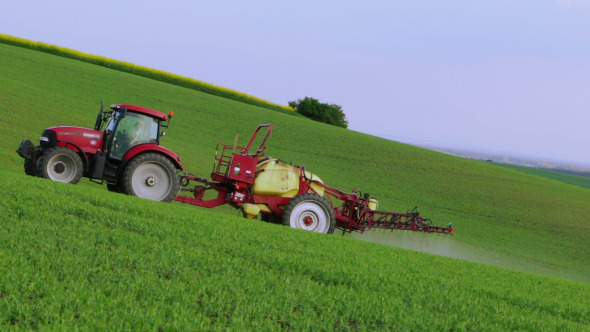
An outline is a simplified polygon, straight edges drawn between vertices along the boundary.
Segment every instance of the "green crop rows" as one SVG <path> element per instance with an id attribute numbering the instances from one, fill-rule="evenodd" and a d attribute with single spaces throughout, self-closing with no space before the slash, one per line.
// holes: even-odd
<path id="1" fill-rule="evenodd" d="M 504 164 L 494 164 L 496 165 L 520 171 L 522 172 L 539 176 L 557 181 L 570 184 L 584 188 L 590 189 L 590 177 L 565 173 L 560 172 L 547 169 L 534 168 L 514 165 Z"/>
<path id="2" fill-rule="evenodd" d="M 250 329 L 341 330 L 395 329 L 406 330 L 580 330 L 590 328 L 590 285 L 513 271 L 338 237 L 313 234 L 180 205 L 148 202 L 132 197 L 110 194 L 99 189 L 59 184 L 0 171 L 0 178 L 8 192 L 0 201 L 2 213 L 0 250 L 4 253 L 0 259 L 0 327 L 35 328 L 113 330 L 133 329 L 150 330 Z"/>
<path id="3" fill-rule="evenodd" d="M 426 330 L 589 330 L 590 232 L 590 190 L 483 163 L 462 159 L 326 125 L 217 96 L 38 51 L 0 44 L 0 128 L 4 134 L 0 143 L 1 177 L 6 193 L 0 200 L 0 251 L 0 326 L 21 329 L 148 329 L 152 330 L 249 329 L 365 330 L 370 329 Z M 85 180 L 75 187 L 25 176 L 16 149 L 21 139 L 37 140 L 43 128 L 61 125 L 92 126 L 102 98 L 107 104 L 128 103 L 176 113 L 162 143 L 180 155 L 187 170 L 202 177 L 210 174 L 217 141 L 232 142 L 237 131 L 242 145 L 260 122 L 276 125 L 267 145 L 267 154 L 295 164 L 301 164 L 337 189 L 369 192 L 380 200 L 380 209 L 403 212 L 419 204 L 423 215 L 442 225 L 454 221 L 456 236 L 424 235 L 414 239 L 444 239 L 446 246 L 464 249 L 471 260 L 580 281 L 584 283 L 529 274 L 370 243 L 381 235 L 392 239 L 381 242 L 396 246 L 406 237 L 398 232 L 383 234 L 375 232 L 353 235 L 363 242 L 340 236 L 323 236 L 229 216 L 237 211 L 221 209 L 207 210 L 180 204 L 161 204 L 110 193 L 103 187 Z"/>

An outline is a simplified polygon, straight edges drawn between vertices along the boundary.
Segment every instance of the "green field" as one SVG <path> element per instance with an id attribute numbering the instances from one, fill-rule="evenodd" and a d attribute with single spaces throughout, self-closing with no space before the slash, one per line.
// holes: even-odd
<path id="1" fill-rule="evenodd" d="M 467 160 L 326 125 L 290 115 L 82 62 L 0 43 L 1 129 L 5 138 L 0 143 L 3 182 L 8 193 L 0 201 L 2 216 L 1 251 L 10 253 L 0 258 L 3 273 L 0 294 L 0 325 L 19 328 L 52 327 L 173 329 L 224 328 L 304 329 L 497 330 L 514 329 L 537 330 L 590 330 L 590 264 L 590 190 L 475 161 Z M 92 126 L 102 98 L 106 104 L 129 103 L 177 113 L 162 143 L 180 155 L 187 171 L 206 177 L 211 171 L 215 146 L 218 141 L 232 142 L 237 131 L 242 145 L 259 123 L 273 123 L 276 127 L 267 145 L 267 154 L 295 164 L 302 164 L 332 186 L 348 191 L 358 189 L 378 197 L 381 209 L 403 212 L 419 204 L 423 215 L 442 225 L 452 221 L 457 230 L 455 236 L 372 231 L 347 237 L 313 234 L 231 216 L 227 209 L 208 210 L 179 204 L 156 203 L 110 193 L 104 188 L 85 180 L 77 187 L 24 176 L 21 158 L 14 152 L 22 138 L 37 139 L 44 128 L 59 125 Z M 486 263 L 485 265 L 391 247 L 396 245 Z M 546 275 L 541 276 L 495 267 L 489 264 Z"/>
<path id="2" fill-rule="evenodd" d="M 97 188 L 52 183 L 42 179 L 20 176 L 0 170 L 0 179 L 8 192 L 0 200 L 3 218 L 0 224 L 1 239 L 0 276 L 0 327 L 71 329 L 75 327 L 96 330 L 200 330 L 204 329 L 305 330 L 506 330 L 579 330 L 590 329 L 590 284 L 540 276 L 334 236 L 310 233 L 180 205 L 157 203 L 109 193 Z"/>
<path id="3" fill-rule="evenodd" d="M 590 176 L 585 176 L 572 174 L 546 169 L 531 167 L 527 167 L 515 165 L 505 164 L 494 164 L 496 165 L 520 171 L 525 173 L 530 174 L 565 183 L 577 186 L 588 189 L 590 189 Z"/>

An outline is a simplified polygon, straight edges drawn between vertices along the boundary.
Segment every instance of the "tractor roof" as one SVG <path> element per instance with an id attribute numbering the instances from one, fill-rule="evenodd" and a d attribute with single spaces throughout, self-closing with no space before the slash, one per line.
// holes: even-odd
<path id="1" fill-rule="evenodd" d="M 111 105 L 111 109 L 119 109 L 126 108 L 127 110 L 139 113 L 158 118 L 162 120 L 166 120 L 167 119 L 167 115 L 165 113 L 144 107 L 140 106 L 125 104 L 113 104 L 115 105 Z"/>

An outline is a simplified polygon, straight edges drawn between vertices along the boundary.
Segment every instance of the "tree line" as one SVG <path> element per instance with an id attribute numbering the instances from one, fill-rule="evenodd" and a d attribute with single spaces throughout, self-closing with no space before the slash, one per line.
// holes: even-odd
<path id="1" fill-rule="evenodd" d="M 316 98 L 306 97 L 303 99 L 299 99 L 296 101 L 289 101 L 288 105 L 294 109 L 300 114 L 316 121 L 344 128 L 348 128 L 348 122 L 341 106 L 335 104 L 321 103 Z"/>

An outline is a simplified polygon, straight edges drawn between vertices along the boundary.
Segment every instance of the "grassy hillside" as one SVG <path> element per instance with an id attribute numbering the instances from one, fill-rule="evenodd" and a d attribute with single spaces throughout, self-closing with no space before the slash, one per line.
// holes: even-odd
<path id="1" fill-rule="evenodd" d="M 475 161 L 466 160 L 322 124 L 176 86 L 65 58 L 0 43 L 0 81 L 2 100 L 0 111 L 4 140 L 0 141 L 0 156 L 5 170 L 22 174 L 22 161 L 14 151 L 22 138 L 37 139 L 44 128 L 59 125 L 92 126 L 102 98 L 107 104 L 118 103 L 137 104 L 165 111 L 173 110 L 177 113 L 162 143 L 180 155 L 187 169 L 194 174 L 206 176 L 211 172 L 215 143 L 219 141 L 232 142 L 236 132 L 240 132 L 240 143 L 244 142 L 259 123 L 275 123 L 275 129 L 268 143 L 267 154 L 298 164 L 321 176 L 326 183 L 344 190 L 358 189 L 372 194 L 380 200 L 380 209 L 404 212 L 419 204 L 423 214 L 441 225 L 453 221 L 458 233 L 444 245 L 460 249 L 477 261 L 580 280 L 590 281 L 590 266 L 586 263 L 590 254 L 590 223 L 587 218 L 590 207 L 590 191 Z M 390 244 L 399 245 L 406 236 L 395 232 L 391 233 Z M 381 235 L 377 232 L 368 232 L 356 238 L 372 240 Z M 435 242 L 432 248 L 416 248 L 434 252 L 440 251 Z"/>
<path id="2" fill-rule="evenodd" d="M 572 174 L 546 169 L 531 167 L 527 167 L 515 165 L 505 164 L 494 164 L 499 166 L 508 168 L 526 173 L 569 184 L 577 186 L 588 189 L 590 189 L 590 176 L 585 176 Z"/>
<path id="3" fill-rule="evenodd" d="M 36 42 L 8 35 L 0 34 L 0 43 L 26 48 L 60 56 L 128 73 L 187 88 L 230 99 L 297 116 L 301 116 L 288 106 L 281 105 L 233 90 L 190 78 L 176 75 L 158 70 L 103 57 L 89 54 L 58 46 L 40 42 Z"/>
<path id="4" fill-rule="evenodd" d="M 0 176 L 5 192 L 0 198 L 0 252 L 0 329 L 39 330 L 285 330 L 430 330 L 439 331 L 462 330 L 590 330 L 590 284 L 536 275 L 333 236 L 311 233 L 212 212 L 187 206 L 158 203 L 110 193 L 100 188 L 61 184 L 1 170 Z"/>

